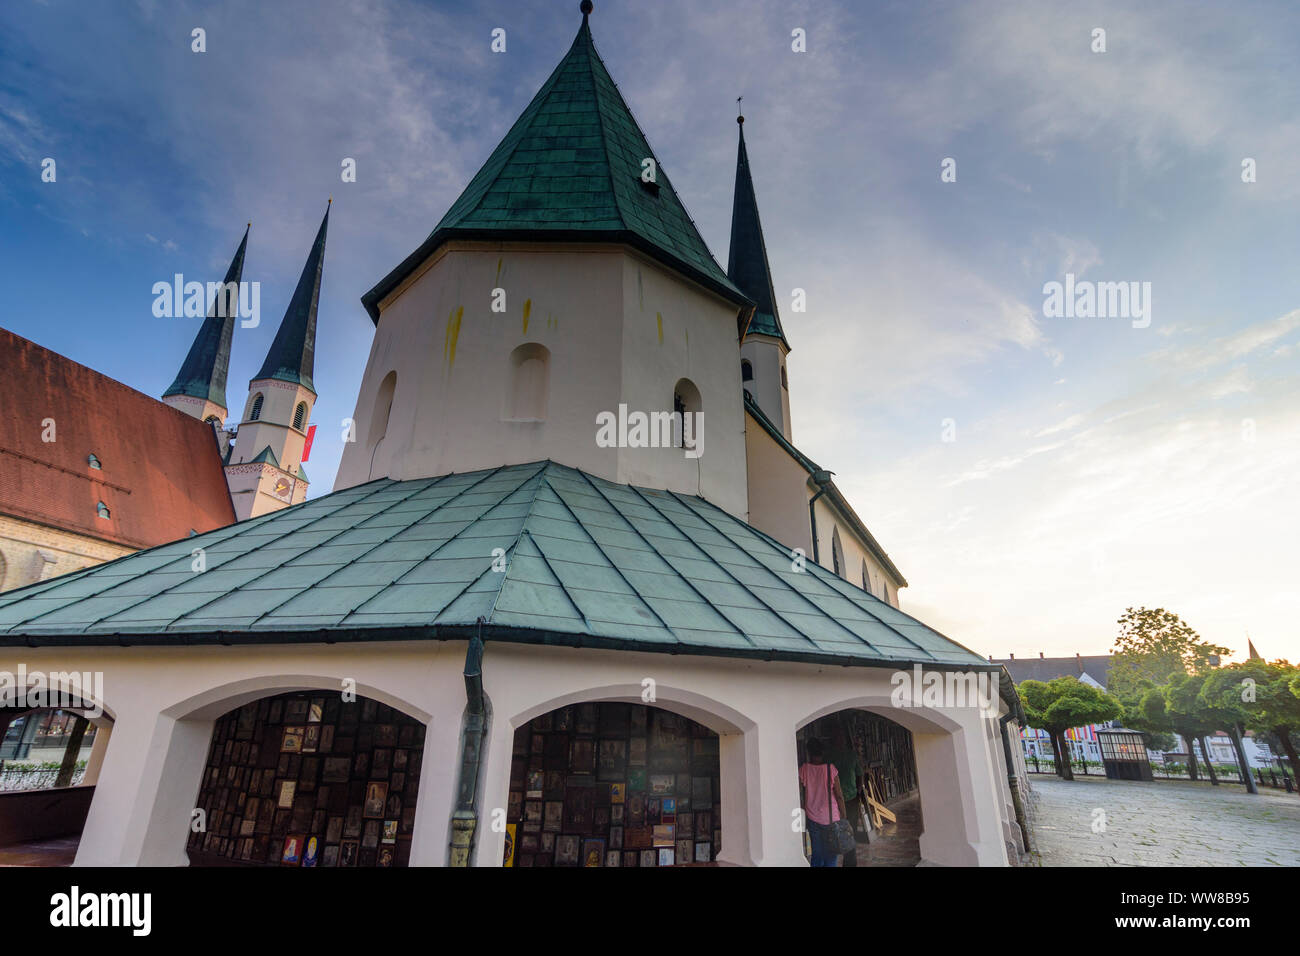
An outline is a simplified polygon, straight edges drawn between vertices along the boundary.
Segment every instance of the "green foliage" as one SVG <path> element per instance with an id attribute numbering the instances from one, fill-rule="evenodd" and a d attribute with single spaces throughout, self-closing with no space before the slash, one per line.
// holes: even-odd
<path id="1" fill-rule="evenodd" d="M 1119 716 L 1121 711 L 1120 701 L 1108 693 L 1071 677 L 1061 677 L 1045 683 L 1031 680 L 1022 682 L 1018 688 L 1024 705 L 1028 726 L 1044 730 L 1054 734 L 1071 728 L 1110 721 Z"/>
<path id="2" fill-rule="evenodd" d="M 1175 613 L 1162 609 L 1128 608 L 1118 620 L 1120 633 L 1115 643 L 1110 665 L 1108 683 L 1111 692 L 1126 702 L 1139 700 L 1142 691 L 1150 687 L 1163 685 L 1176 675 L 1203 673 L 1213 666 L 1213 658 L 1227 656 L 1232 652 L 1227 648 L 1207 643 Z"/>

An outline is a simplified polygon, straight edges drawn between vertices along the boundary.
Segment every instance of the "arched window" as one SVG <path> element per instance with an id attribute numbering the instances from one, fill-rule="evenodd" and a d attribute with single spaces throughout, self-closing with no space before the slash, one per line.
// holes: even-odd
<path id="1" fill-rule="evenodd" d="M 838 531 L 838 527 L 834 527 L 832 538 L 832 551 L 833 571 L 838 576 L 843 576 L 844 570 L 844 560 L 840 536 Z"/>
<path id="2" fill-rule="evenodd" d="M 307 403 L 301 402 L 296 406 L 293 421 L 293 427 L 297 430 L 303 430 L 305 426 L 307 411 Z"/>
<path id="3" fill-rule="evenodd" d="M 102 470 L 102 465 L 97 456 L 93 454 L 88 455 L 88 464 L 91 469 Z"/>
<path id="4" fill-rule="evenodd" d="M 263 403 L 263 395 L 259 393 L 254 396 L 251 404 L 248 419 L 250 421 L 256 421 L 260 419 Z"/>
<path id="5" fill-rule="evenodd" d="M 204 421 L 215 428 L 220 428 L 222 422 L 215 416 L 208 416 Z"/>
<path id="6" fill-rule="evenodd" d="M 110 510 L 102 500 L 97 503 L 97 516 L 104 519 L 110 519 L 111 515 Z"/>
<path id="7" fill-rule="evenodd" d="M 746 360 L 742 360 L 742 381 L 745 382 L 752 381 L 754 377 L 752 365 L 750 361 Z"/>
<path id="8" fill-rule="evenodd" d="M 549 373 L 550 351 L 538 343 L 528 343 L 515 348 L 510 355 L 509 380 L 504 419 L 511 421 L 545 421 L 548 411 Z"/>
<path id="9" fill-rule="evenodd" d="M 865 558 L 862 562 L 861 570 L 862 588 L 870 593 L 875 593 L 871 584 L 870 573 Z"/>
<path id="10" fill-rule="evenodd" d="M 7 571 L 7 563 L 3 553 L 0 553 L 0 591 L 4 590 L 4 584 Z"/>
<path id="11" fill-rule="evenodd" d="M 673 390 L 673 446 L 694 449 L 698 441 L 699 432 L 702 424 L 702 399 L 698 388 L 691 380 L 683 378 L 676 383 Z"/>
<path id="12" fill-rule="evenodd" d="M 780 378 L 782 387 L 788 390 L 788 383 L 786 366 L 783 363 L 780 368 Z"/>

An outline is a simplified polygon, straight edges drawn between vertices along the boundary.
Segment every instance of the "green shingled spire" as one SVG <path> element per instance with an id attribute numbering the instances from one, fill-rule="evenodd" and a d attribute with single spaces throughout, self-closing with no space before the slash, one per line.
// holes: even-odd
<path id="1" fill-rule="evenodd" d="M 176 378 L 162 396 L 183 395 L 209 400 L 222 408 L 227 408 L 225 391 L 226 387 L 236 309 L 223 309 L 228 315 L 218 315 L 217 303 L 222 300 L 219 296 L 201 326 Z M 241 283 L 249 230 L 251 226 L 250 222 L 223 280 L 224 284 Z"/>
<path id="2" fill-rule="evenodd" d="M 313 391 L 314 348 L 319 297 L 329 214 L 329 204 L 289 305 L 263 365 L 253 380 L 274 379 L 300 384 Z"/>
<path id="3" fill-rule="evenodd" d="M 780 338 L 785 347 L 790 350 L 780 322 L 743 132 L 744 115 L 737 117 L 740 132 L 727 275 L 755 304 L 756 308 L 746 334 L 763 334 Z"/>
<path id="4" fill-rule="evenodd" d="M 444 241 L 454 239 L 626 242 L 742 306 L 749 304 L 718 265 L 682 204 L 596 50 L 584 10 L 583 21 L 570 49 L 504 138 L 420 248 L 362 298 L 370 315 L 377 323 L 379 302 Z M 642 183 L 643 160 L 655 159 L 655 184 Z"/>

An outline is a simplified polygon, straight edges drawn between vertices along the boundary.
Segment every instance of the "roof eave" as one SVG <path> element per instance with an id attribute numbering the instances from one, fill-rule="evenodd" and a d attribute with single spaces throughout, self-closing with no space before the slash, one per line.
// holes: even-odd
<path id="1" fill-rule="evenodd" d="M 564 242 L 622 244 L 638 250 L 742 309 L 754 309 L 754 304 L 728 282 L 724 283 L 684 261 L 668 253 L 631 230 L 534 230 L 445 227 L 435 231 L 396 267 L 361 297 L 361 302 L 375 325 L 379 322 L 380 302 L 396 289 L 445 243 L 454 240 L 505 242 Z"/>

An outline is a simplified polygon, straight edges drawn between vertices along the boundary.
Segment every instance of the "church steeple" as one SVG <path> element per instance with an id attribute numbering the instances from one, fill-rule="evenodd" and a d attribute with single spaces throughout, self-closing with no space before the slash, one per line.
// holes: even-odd
<path id="1" fill-rule="evenodd" d="M 746 333 L 768 335 L 779 339 L 789 349 L 780 321 L 743 131 L 744 115 L 737 116 L 739 135 L 736 174 L 727 274 L 734 284 L 755 303 L 755 311 Z"/>
<path id="2" fill-rule="evenodd" d="M 236 301 L 219 294 L 201 326 L 175 379 L 162 396 L 165 402 L 201 419 L 217 418 L 224 420 L 227 413 L 226 389 L 234 325 L 237 313 Z M 223 288 L 238 288 L 241 280 L 251 222 L 249 224 L 223 279 Z"/>
<path id="3" fill-rule="evenodd" d="M 767 419 L 778 428 L 787 440 L 792 440 L 786 359 L 790 349 L 781 325 L 743 130 L 744 115 L 737 116 L 739 134 L 732 221 L 727 273 L 732 282 L 755 303 L 755 310 L 743 334 L 741 346 L 743 387 Z"/>
<path id="4" fill-rule="evenodd" d="M 314 349 L 320 288 L 331 199 L 291 300 L 263 364 L 253 381 L 272 379 L 299 384 L 313 391 Z"/>
<path id="5" fill-rule="evenodd" d="M 308 482 L 301 463 L 316 395 L 313 381 L 315 336 L 329 212 L 328 205 L 294 292 L 263 365 L 251 382 L 243 417 L 227 458 L 226 475 L 237 517 L 242 520 L 306 500 Z"/>

